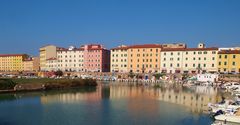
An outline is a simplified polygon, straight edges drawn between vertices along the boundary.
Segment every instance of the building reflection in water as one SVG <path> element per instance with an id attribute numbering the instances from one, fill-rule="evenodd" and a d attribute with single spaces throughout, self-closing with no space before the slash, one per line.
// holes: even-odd
<path id="1" fill-rule="evenodd" d="M 46 104 L 58 102 L 65 103 L 74 103 L 82 101 L 86 101 L 90 103 L 98 102 L 104 99 L 114 100 L 123 99 L 127 109 L 133 113 L 138 111 L 137 110 L 147 109 L 147 112 L 153 112 L 159 108 L 159 101 L 163 101 L 165 102 L 172 103 L 188 107 L 192 112 L 196 113 L 200 113 L 207 109 L 207 103 L 215 103 L 220 101 L 221 97 L 218 93 L 216 89 L 209 87 L 196 87 L 191 89 L 179 87 L 173 88 L 168 87 L 160 88 L 156 88 L 139 86 L 139 87 L 135 86 L 131 86 L 115 84 L 108 85 L 99 85 L 94 91 L 88 92 L 72 92 L 53 94 L 47 94 L 46 96 L 42 96 L 41 99 L 42 104 Z M 149 101 L 148 103 L 141 104 L 142 101 Z"/>

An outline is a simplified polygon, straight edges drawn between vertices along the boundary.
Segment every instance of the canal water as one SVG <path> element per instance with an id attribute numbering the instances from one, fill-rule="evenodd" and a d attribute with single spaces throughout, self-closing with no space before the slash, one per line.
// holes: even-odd
<path id="1" fill-rule="evenodd" d="M 163 86 L 159 88 L 156 88 L 144 86 L 134 86 L 117 83 L 102 83 L 95 87 L 88 87 L 79 89 L 63 90 L 43 92 L 17 93 L 18 94 L 0 94 L 0 125 L 152 125 L 156 124 L 161 125 L 210 125 L 213 121 L 206 112 L 208 102 L 215 103 L 220 101 L 222 94 L 212 87 L 204 87 L 184 88 L 180 86 L 171 85 Z"/>

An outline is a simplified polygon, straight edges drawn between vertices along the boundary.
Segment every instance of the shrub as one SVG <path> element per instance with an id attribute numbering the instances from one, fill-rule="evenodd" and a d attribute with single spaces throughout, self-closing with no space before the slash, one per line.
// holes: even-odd
<path id="1" fill-rule="evenodd" d="M 14 89 L 14 87 L 16 84 L 16 83 L 9 79 L 0 79 L 0 90 Z"/>

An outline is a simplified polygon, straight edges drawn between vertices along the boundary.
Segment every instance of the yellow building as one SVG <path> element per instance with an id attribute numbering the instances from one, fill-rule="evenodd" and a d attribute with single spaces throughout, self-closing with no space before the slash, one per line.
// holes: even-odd
<path id="1" fill-rule="evenodd" d="M 23 66 L 24 66 L 23 62 L 28 56 L 25 54 L 3 54 L 1 55 L 0 56 L 0 71 L 23 71 Z"/>
<path id="2" fill-rule="evenodd" d="M 146 44 L 142 45 L 133 45 L 128 47 L 128 72 L 143 73 L 149 73 L 160 72 L 160 57 L 161 45 L 157 44 Z"/>
<path id="3" fill-rule="evenodd" d="M 111 64 L 110 62 L 111 66 L 110 65 L 111 69 L 110 71 L 113 72 L 117 72 L 124 73 L 128 72 L 127 66 L 128 64 L 128 51 L 127 53 L 128 47 L 123 45 L 121 46 L 120 46 L 116 48 L 111 49 Z"/>
<path id="4" fill-rule="evenodd" d="M 225 73 L 240 73 L 240 50 L 222 50 L 218 52 L 218 72 Z"/>
<path id="5" fill-rule="evenodd" d="M 47 64 L 47 59 L 52 58 L 56 58 L 57 54 L 56 55 L 57 47 L 53 45 L 48 45 L 46 46 L 41 47 L 39 51 L 40 51 L 40 70 L 42 71 L 46 71 L 47 67 L 46 62 Z"/>

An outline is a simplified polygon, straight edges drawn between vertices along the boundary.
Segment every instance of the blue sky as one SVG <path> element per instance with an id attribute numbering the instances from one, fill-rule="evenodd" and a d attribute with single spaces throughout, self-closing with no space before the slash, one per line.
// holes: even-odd
<path id="1" fill-rule="evenodd" d="M 154 43 L 162 43 L 185 42 L 191 47 L 195 47 L 198 42 L 203 41 L 209 46 L 225 47 L 236 46 L 240 46 L 240 0 L 64 0 L 0 0 L 0 53 L 25 53 L 37 55 L 39 47 L 48 44 L 52 44 L 63 47 L 67 47 L 71 45 L 79 46 L 88 43 L 99 43 L 105 45 L 105 47 L 110 48 L 123 44 L 131 45 L 131 44 Z"/>

